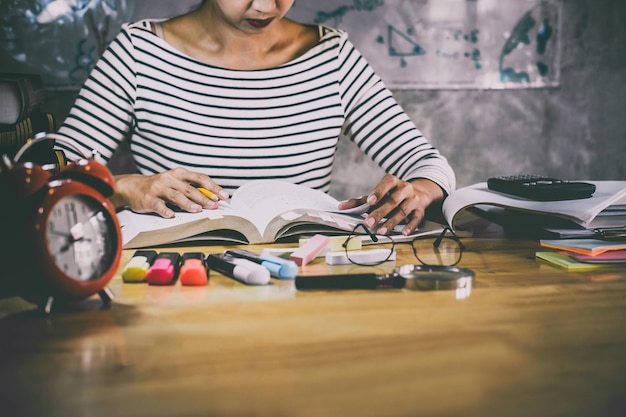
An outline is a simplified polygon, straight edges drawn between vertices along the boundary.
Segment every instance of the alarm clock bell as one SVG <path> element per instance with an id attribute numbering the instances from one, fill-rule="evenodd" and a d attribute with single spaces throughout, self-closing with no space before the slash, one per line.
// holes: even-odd
<path id="1" fill-rule="evenodd" d="M 91 159 L 85 158 L 71 162 L 54 174 L 55 166 L 20 161 L 28 148 L 39 142 L 57 139 L 52 135 L 40 134 L 21 148 L 12 159 L 4 154 L 0 169 L 0 193 L 3 197 L 0 205 L 1 249 L 4 271 L 0 280 L 0 294 L 18 296 L 37 305 L 47 313 L 51 312 L 53 303 L 83 300 L 97 293 L 105 305 L 111 302 L 113 294 L 107 286 L 117 271 L 121 255 L 121 233 L 114 207 L 108 199 L 113 193 L 114 178 L 105 166 Z"/>

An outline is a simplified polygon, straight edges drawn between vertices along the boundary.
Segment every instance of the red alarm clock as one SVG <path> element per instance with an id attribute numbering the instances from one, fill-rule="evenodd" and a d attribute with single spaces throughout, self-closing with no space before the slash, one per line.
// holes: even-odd
<path id="1" fill-rule="evenodd" d="M 46 167 L 30 162 L 19 162 L 26 148 L 43 140 L 52 140 L 51 135 L 37 137 L 23 147 L 11 161 L 5 154 L 0 175 L 0 193 L 4 195 L 1 203 L 2 250 L 4 272 L 0 284 L 8 291 L 40 306 L 47 312 L 51 311 L 53 300 L 74 301 L 84 299 L 98 293 L 104 303 L 109 303 L 114 295 L 107 287 L 117 270 L 121 256 L 121 233 L 115 210 L 108 198 L 113 194 L 114 178 L 105 166 L 91 159 L 86 158 L 71 162 L 56 175 L 52 175 Z"/>

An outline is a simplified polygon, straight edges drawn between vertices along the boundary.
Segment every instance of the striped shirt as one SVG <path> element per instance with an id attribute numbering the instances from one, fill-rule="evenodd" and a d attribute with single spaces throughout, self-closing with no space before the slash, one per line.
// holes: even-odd
<path id="1" fill-rule="evenodd" d="M 140 173 L 149 175 L 180 167 L 207 174 L 229 192 L 248 181 L 255 179 L 281 179 L 328 192 L 337 143 L 341 135 L 345 136 L 386 171 L 403 179 L 429 178 L 449 194 L 455 187 L 455 176 L 447 161 L 421 134 L 374 71 L 347 38 L 344 31 L 321 27 L 321 40 L 302 56 L 277 67 L 258 70 L 230 70 L 199 62 L 176 49 L 152 32 L 149 19 L 124 26 L 101 58 L 85 83 L 70 113 L 59 130 L 58 134 L 74 141 L 83 154 L 89 155 L 95 148 L 107 162 L 123 139 L 129 136 L 131 152 Z M 70 159 L 80 156 L 72 148 L 58 142 Z"/>

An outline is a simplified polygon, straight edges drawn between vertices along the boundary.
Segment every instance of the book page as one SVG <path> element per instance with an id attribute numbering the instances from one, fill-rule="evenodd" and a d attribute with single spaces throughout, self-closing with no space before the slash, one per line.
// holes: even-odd
<path id="1" fill-rule="evenodd" d="M 596 190 L 592 197 L 584 199 L 556 201 L 538 201 L 512 196 L 489 190 L 486 182 L 476 184 L 456 190 L 443 203 L 443 213 L 450 226 L 454 227 L 454 219 L 459 212 L 466 208 L 478 205 L 491 205 L 538 214 L 553 215 L 571 220 L 584 227 L 588 227 L 594 218 L 603 210 L 614 203 L 621 202 L 626 195 L 626 181 L 586 181 L 596 185 Z"/>
<path id="2" fill-rule="evenodd" d="M 172 219 L 167 219 L 155 214 L 144 214 L 136 213 L 129 209 L 123 210 L 117 213 L 118 220 L 121 226 L 122 241 L 124 246 L 136 237 L 141 233 L 163 231 L 163 238 L 158 240 L 166 242 L 180 237 L 171 235 L 172 230 L 177 230 L 178 234 L 185 234 L 185 230 L 193 230 L 196 224 L 204 222 L 207 219 L 220 219 L 227 215 L 238 215 L 233 210 L 228 203 L 221 202 L 219 208 L 214 210 L 203 210 L 198 213 L 191 213 L 183 211 L 176 211 L 175 215 Z"/>
<path id="3" fill-rule="evenodd" d="M 230 203 L 233 209 L 245 215 L 259 230 L 262 235 L 272 219 L 281 214 L 298 209 L 308 209 L 332 212 L 340 212 L 338 209 L 339 201 L 324 192 L 303 186 L 276 180 L 259 180 L 246 183 L 233 193 Z"/>
<path id="4" fill-rule="evenodd" d="M 160 244 L 189 238 L 199 233 L 210 232 L 221 229 L 226 230 L 232 229 L 246 236 L 250 242 L 258 243 L 262 239 L 271 221 L 280 215 L 285 222 L 297 221 L 302 215 L 302 211 L 349 213 L 365 212 L 369 206 L 365 205 L 350 210 L 338 211 L 339 202 L 326 193 L 303 186 L 276 180 L 259 180 L 247 183 L 234 192 L 230 200 L 219 201 L 219 208 L 212 210 L 203 210 L 198 213 L 189 213 L 178 209 L 173 219 L 166 219 L 154 214 L 140 214 L 127 210 L 119 211 L 118 216 L 121 226 L 123 244 L 137 246 Z"/>

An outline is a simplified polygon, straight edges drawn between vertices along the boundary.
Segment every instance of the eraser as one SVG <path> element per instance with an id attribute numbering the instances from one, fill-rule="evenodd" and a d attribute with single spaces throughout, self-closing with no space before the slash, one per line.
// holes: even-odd
<path id="1" fill-rule="evenodd" d="M 348 237 L 347 235 L 342 235 L 338 236 L 334 236 L 328 237 L 328 242 L 326 247 L 329 252 L 333 252 L 345 250 L 343 245 L 346 241 Z M 362 247 L 362 238 L 359 234 L 358 235 L 352 236 L 348 242 L 347 249 L 350 250 L 360 250 Z M 299 239 L 299 246 L 303 246 L 311 239 L 307 238 L 302 238 L 304 239 Z"/>
<path id="2" fill-rule="evenodd" d="M 303 266 L 307 264 L 318 255 L 321 251 L 325 249 L 327 245 L 329 240 L 328 236 L 317 234 L 312 237 L 309 240 L 305 245 L 300 247 L 293 252 L 290 256 L 290 260 L 294 261 L 298 266 Z"/>
<path id="3" fill-rule="evenodd" d="M 160 252 L 157 256 L 154 262 L 146 275 L 146 281 L 151 285 L 168 285 L 173 284 L 177 280 L 180 264 L 180 254 L 173 252 Z"/>
<path id="4" fill-rule="evenodd" d="M 396 254 L 395 250 L 390 254 L 389 249 L 370 249 L 372 250 L 352 251 L 348 254 L 344 251 L 328 252 L 326 255 L 326 263 L 329 265 L 344 265 L 353 263 L 362 265 L 375 264 L 387 261 L 391 261 L 396 259 Z M 349 254 L 350 260 L 348 257 Z"/>
<path id="5" fill-rule="evenodd" d="M 199 286 L 206 285 L 208 280 L 207 269 L 204 262 L 204 255 L 200 252 L 188 252 L 183 254 L 181 264 L 179 275 L 179 279 L 182 285 Z"/>
<path id="6" fill-rule="evenodd" d="M 145 282 L 147 273 L 154 261 L 157 255 L 157 252 L 153 250 L 137 250 L 122 271 L 121 275 L 124 282 Z"/>

